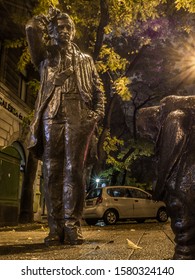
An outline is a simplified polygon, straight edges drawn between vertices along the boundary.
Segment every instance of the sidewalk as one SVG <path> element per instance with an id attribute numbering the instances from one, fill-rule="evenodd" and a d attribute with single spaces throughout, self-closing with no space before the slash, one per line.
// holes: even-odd
<path id="1" fill-rule="evenodd" d="M 129 223 L 112 226 L 91 226 L 83 225 L 83 234 L 86 240 L 84 244 L 76 246 L 58 246 L 46 247 L 43 241 L 49 232 L 46 224 L 42 224 L 36 223 L 24 225 L 20 225 L 16 227 L 8 227 L 0 228 L 0 260 L 167 260 L 172 259 L 174 248 L 174 236 L 171 230 L 169 221 L 166 224 L 158 223 L 152 221 L 141 225 L 136 223 Z M 131 240 L 135 244 L 139 245 L 143 249 L 133 249 L 128 246 L 127 239 Z"/>

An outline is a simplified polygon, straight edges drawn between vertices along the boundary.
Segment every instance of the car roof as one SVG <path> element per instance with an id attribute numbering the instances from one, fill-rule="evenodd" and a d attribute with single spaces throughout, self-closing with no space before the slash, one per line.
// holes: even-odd
<path id="1" fill-rule="evenodd" d="M 107 186 L 104 188 L 132 188 L 140 190 L 140 188 L 133 186 L 122 186 L 118 185 L 120 186 Z M 141 188 L 141 190 L 142 190 L 142 189 Z"/>
<path id="2" fill-rule="evenodd" d="M 148 194 L 150 193 L 140 188 L 133 186 L 122 186 L 118 185 L 120 186 L 112 186 L 98 187 L 98 189 L 102 189 L 115 188 L 130 188 L 142 191 Z"/>

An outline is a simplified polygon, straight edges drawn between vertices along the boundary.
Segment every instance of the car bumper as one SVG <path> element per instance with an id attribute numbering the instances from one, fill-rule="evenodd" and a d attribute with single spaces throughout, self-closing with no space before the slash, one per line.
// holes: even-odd
<path id="1" fill-rule="evenodd" d="M 83 218 L 86 219 L 88 218 L 93 219 L 93 218 L 96 219 L 101 219 L 103 216 L 105 211 L 103 207 L 91 207 L 89 208 L 84 208 L 83 213 Z"/>

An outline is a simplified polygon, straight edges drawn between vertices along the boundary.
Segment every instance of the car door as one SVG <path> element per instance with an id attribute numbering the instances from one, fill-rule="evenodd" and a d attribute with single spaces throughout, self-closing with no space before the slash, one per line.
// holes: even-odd
<path id="1" fill-rule="evenodd" d="M 133 200 L 133 210 L 134 214 L 133 215 L 135 218 L 140 217 L 155 217 L 156 213 L 156 211 L 154 203 L 155 203 L 151 198 L 151 196 L 147 193 L 143 191 L 136 189 L 132 189 L 130 190 Z"/>
<path id="2" fill-rule="evenodd" d="M 133 218 L 133 201 L 129 195 L 128 189 L 122 187 L 119 187 L 115 188 L 111 188 L 107 190 L 108 195 L 110 196 L 109 201 L 111 203 L 108 203 L 119 212 L 119 218 L 129 218 L 129 216 L 132 216 Z"/>
<path id="3" fill-rule="evenodd" d="M 96 203 L 97 205 L 97 201 L 100 197 L 101 198 L 102 193 L 102 189 L 100 188 L 94 188 L 96 189 L 92 189 L 87 195 L 85 199 L 85 208 L 90 208 L 95 207 Z"/>

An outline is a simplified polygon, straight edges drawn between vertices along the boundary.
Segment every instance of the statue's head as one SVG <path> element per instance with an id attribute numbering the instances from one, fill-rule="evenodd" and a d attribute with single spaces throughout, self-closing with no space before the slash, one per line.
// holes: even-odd
<path id="1" fill-rule="evenodd" d="M 60 40 L 67 42 L 65 41 L 70 40 L 71 42 L 74 38 L 75 34 L 75 27 L 74 23 L 71 18 L 70 18 L 68 14 L 64 13 L 60 13 L 57 17 L 57 26 Z"/>
<path id="2" fill-rule="evenodd" d="M 48 30 L 50 38 L 55 42 L 54 44 L 66 45 L 68 44 L 74 39 L 75 35 L 75 26 L 73 21 L 68 14 L 64 13 L 57 9 L 51 9 L 49 13 L 48 19 L 49 23 L 48 26 Z"/>

